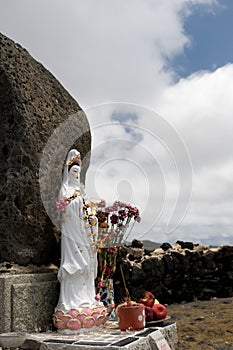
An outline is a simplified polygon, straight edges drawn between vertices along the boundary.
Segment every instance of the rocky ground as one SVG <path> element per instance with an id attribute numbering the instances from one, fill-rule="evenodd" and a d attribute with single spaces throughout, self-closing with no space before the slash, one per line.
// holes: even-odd
<path id="1" fill-rule="evenodd" d="M 175 321 L 177 325 L 179 342 L 178 350 L 189 350 L 187 349 L 204 350 L 212 349 L 219 350 L 233 350 L 233 298 L 213 298 L 212 300 L 206 301 L 196 301 L 188 303 L 174 304 L 168 306 L 168 313 L 173 321 Z"/>

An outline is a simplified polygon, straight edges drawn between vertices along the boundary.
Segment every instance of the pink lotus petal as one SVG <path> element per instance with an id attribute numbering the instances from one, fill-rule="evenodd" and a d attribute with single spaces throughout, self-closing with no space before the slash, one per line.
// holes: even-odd
<path id="1" fill-rule="evenodd" d="M 75 318 L 79 315 L 79 311 L 74 309 L 70 309 L 72 310 L 69 310 L 67 314 L 69 315 L 73 318 Z"/>
<path id="2" fill-rule="evenodd" d="M 81 322 L 77 319 L 73 319 L 69 321 L 67 325 L 68 329 L 73 330 L 79 330 L 81 327 Z"/>
<path id="3" fill-rule="evenodd" d="M 64 315 L 64 312 L 61 310 L 57 310 L 54 315 L 58 318 L 59 318 Z"/>
<path id="4" fill-rule="evenodd" d="M 90 328 L 94 326 L 95 324 L 95 319 L 92 317 L 88 316 L 88 318 L 87 316 L 83 322 L 83 327 L 86 328 Z"/>
<path id="5" fill-rule="evenodd" d="M 95 312 L 94 313 L 93 311 L 92 316 L 95 320 L 100 316 L 99 313 Z"/>
<path id="6" fill-rule="evenodd" d="M 66 324 L 70 321 L 69 320 L 73 319 L 72 318 L 71 316 L 66 314 L 66 315 L 61 316 L 60 319 L 60 320 Z"/>
<path id="7" fill-rule="evenodd" d="M 66 325 L 64 324 L 65 323 L 60 320 L 57 320 L 54 324 L 55 327 L 59 329 L 63 329 L 61 330 L 66 329 Z"/>
<path id="8" fill-rule="evenodd" d="M 101 315 L 100 317 L 99 315 L 95 322 L 96 326 L 100 326 L 102 323 L 104 319 L 104 316 Z"/>
<path id="9" fill-rule="evenodd" d="M 83 322 L 87 316 L 86 314 L 81 314 L 83 313 L 79 314 L 76 318 L 77 319 L 80 321 L 81 325 L 83 325 Z"/>
<path id="10" fill-rule="evenodd" d="M 89 316 L 91 315 L 93 310 L 90 308 L 83 308 L 82 310 L 82 314 L 83 313 Z"/>
<path id="11" fill-rule="evenodd" d="M 104 322 L 105 318 L 103 315 L 102 315 L 98 316 L 98 317 L 95 322 L 96 326 L 99 326 Z"/>

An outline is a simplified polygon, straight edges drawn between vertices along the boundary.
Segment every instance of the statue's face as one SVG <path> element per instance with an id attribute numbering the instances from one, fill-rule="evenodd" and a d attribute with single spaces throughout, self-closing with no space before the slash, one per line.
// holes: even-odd
<path id="1" fill-rule="evenodd" d="M 69 171 L 69 180 L 72 182 L 76 181 L 80 179 L 80 173 L 81 171 L 80 166 L 76 165 L 73 165 Z"/>

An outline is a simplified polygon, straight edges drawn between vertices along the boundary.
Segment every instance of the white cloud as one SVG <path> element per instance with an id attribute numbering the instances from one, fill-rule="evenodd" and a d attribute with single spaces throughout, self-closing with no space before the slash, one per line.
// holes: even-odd
<path id="1" fill-rule="evenodd" d="M 200 72 L 189 77 L 168 88 L 161 99 L 159 109 L 160 113 L 174 125 L 183 138 L 189 150 L 193 164 L 194 176 L 193 196 L 189 212 L 183 222 L 184 226 L 187 224 L 193 227 L 196 224 L 201 225 L 203 234 L 213 238 L 219 236 L 226 228 L 229 235 L 232 234 L 231 243 L 233 240 L 232 230 L 229 228 L 233 226 L 232 212 L 233 200 L 233 160 L 232 156 L 233 142 L 232 134 L 233 126 L 232 114 L 233 106 L 233 65 L 228 64 L 211 73 L 209 72 Z M 189 232 L 194 230 L 189 228 Z"/>
<path id="2" fill-rule="evenodd" d="M 126 192 L 142 207 L 144 223 L 139 225 L 136 233 L 140 234 L 151 222 L 152 218 L 159 219 L 154 231 L 160 233 L 153 239 L 160 240 L 168 238 L 164 233 L 166 223 L 176 199 L 179 187 L 179 178 L 171 156 L 162 143 L 150 136 L 147 131 L 151 130 L 153 135 L 163 135 L 163 139 L 175 156 L 176 163 L 186 176 L 182 178 L 183 186 L 190 187 L 188 172 L 182 164 L 182 147 L 178 147 L 175 129 L 179 132 L 190 152 L 194 169 L 194 191 L 190 209 L 182 225 L 171 235 L 169 239 L 182 238 L 191 240 L 199 235 L 211 239 L 220 234 L 229 234 L 232 221 L 229 206 L 231 202 L 232 174 L 232 122 L 231 114 L 233 107 L 233 65 L 224 66 L 213 72 L 198 72 L 174 84 L 176 77 L 169 65 L 169 60 L 182 52 L 187 45 L 192 45 L 191 40 L 184 31 L 184 21 L 197 9 L 213 11 L 217 1 L 213 0 L 137 0 L 101 1 L 56 0 L 32 2 L 31 0 L 9 1 L 0 0 L 1 10 L 0 17 L 1 31 L 27 48 L 32 55 L 52 71 L 83 107 L 115 101 L 120 101 L 142 105 L 152 108 L 175 127 L 165 132 L 152 112 L 145 112 L 135 107 L 138 117 L 135 123 L 135 129 L 140 137 L 135 137 L 135 133 L 119 124 L 105 127 L 99 124 L 110 122 L 112 113 L 117 106 L 110 104 L 86 110 L 94 133 L 93 166 L 102 168 L 94 184 L 95 168 L 90 168 L 89 177 L 90 189 L 94 192 L 96 187 L 106 195 L 110 189 L 113 193 Z M 123 157 L 113 164 L 104 162 L 114 157 Z M 164 202 L 165 206 L 163 214 L 159 218 Z M 126 181 L 133 186 L 127 188 Z M 141 168 L 145 170 L 146 176 L 141 172 Z M 135 168 L 135 162 L 141 167 Z M 120 110 L 124 111 L 122 104 Z M 150 206 L 146 205 L 149 200 Z"/>
<path id="3" fill-rule="evenodd" d="M 17 1 L 6 2 L 1 0 L 1 29 L 8 35 L 29 49 L 32 54 L 46 65 L 84 106 L 88 106 L 109 101 L 122 101 L 143 104 L 150 106 L 155 96 L 160 94 L 166 86 L 172 80 L 173 74 L 167 67 L 167 59 L 179 54 L 189 41 L 183 30 L 183 21 L 188 5 L 188 1 L 177 1 L 127 0 L 112 1 L 106 0 L 97 1 L 91 0 L 84 1 L 78 0 L 71 0 L 67 1 L 55 0 L 35 2 L 28 0 L 21 0 L 19 5 Z"/>
<path id="4" fill-rule="evenodd" d="M 231 138 L 233 125 L 232 113 L 233 107 L 233 65 L 230 64 L 220 68 L 213 72 L 204 72 L 192 75 L 186 79 L 182 79 L 179 83 L 167 89 L 162 97 L 158 106 L 158 111 L 175 126 L 182 136 L 189 149 L 196 170 L 199 168 L 215 164 L 226 160 L 232 157 L 231 151 L 233 142 Z"/>

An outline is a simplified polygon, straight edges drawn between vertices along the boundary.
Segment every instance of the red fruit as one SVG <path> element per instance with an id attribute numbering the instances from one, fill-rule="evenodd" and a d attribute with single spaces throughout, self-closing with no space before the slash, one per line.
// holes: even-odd
<path id="1" fill-rule="evenodd" d="M 145 306 L 145 316 L 146 316 L 145 318 L 146 322 L 150 322 L 153 321 L 154 316 L 153 309 L 151 307 Z"/>
<path id="2" fill-rule="evenodd" d="M 141 301 L 138 301 L 146 306 L 153 307 L 155 299 L 155 296 L 150 292 L 146 291 L 145 293 L 144 291 L 144 297 L 139 300 Z"/>
<path id="3" fill-rule="evenodd" d="M 167 315 L 167 311 L 165 306 L 161 304 L 154 304 L 152 309 L 153 311 L 155 321 L 156 320 L 158 320 L 165 319 Z"/>

